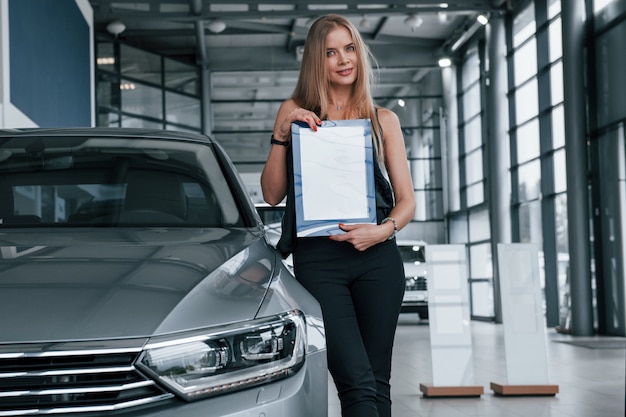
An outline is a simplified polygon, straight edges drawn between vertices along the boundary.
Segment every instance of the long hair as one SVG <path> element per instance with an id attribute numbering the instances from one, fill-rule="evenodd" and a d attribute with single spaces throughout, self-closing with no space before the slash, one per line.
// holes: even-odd
<path id="1" fill-rule="evenodd" d="M 349 108 L 351 118 L 363 118 L 370 119 L 375 140 L 374 145 L 378 152 L 379 159 L 384 160 L 383 139 L 374 104 L 371 91 L 375 81 L 375 75 L 372 67 L 376 65 L 376 60 L 355 26 L 343 16 L 335 14 L 329 14 L 316 20 L 310 28 L 306 38 L 299 76 L 292 98 L 300 107 L 313 111 L 323 119 L 327 116 L 325 112 L 330 103 L 329 92 L 330 82 L 325 65 L 326 54 L 325 45 L 327 34 L 338 27 L 345 27 L 350 33 L 357 53 L 357 77 L 352 87 L 351 98 Z"/>

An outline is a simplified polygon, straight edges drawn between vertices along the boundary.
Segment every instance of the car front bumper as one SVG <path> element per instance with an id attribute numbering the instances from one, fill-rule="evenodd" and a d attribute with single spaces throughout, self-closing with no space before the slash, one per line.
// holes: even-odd
<path id="1" fill-rule="evenodd" d="M 321 350 L 307 356 L 304 365 L 296 374 L 291 377 L 268 384 L 224 395 L 188 403 L 182 400 L 175 398 L 160 402 L 151 406 L 129 409 L 115 413 L 97 414 L 103 417 L 212 417 L 224 416 L 233 417 L 292 417 L 296 416 L 319 417 L 327 417 L 328 391 L 327 387 L 328 375 L 327 371 L 326 350 Z M 94 414 L 85 413 L 80 416 L 89 417 Z"/>

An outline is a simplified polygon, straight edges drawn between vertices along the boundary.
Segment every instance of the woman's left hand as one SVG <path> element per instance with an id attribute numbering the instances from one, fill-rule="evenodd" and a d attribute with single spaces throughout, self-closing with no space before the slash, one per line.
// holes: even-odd
<path id="1" fill-rule="evenodd" d="M 364 251 L 369 248 L 388 239 L 389 235 L 390 237 L 394 230 L 389 231 L 389 224 L 376 225 L 372 224 L 358 224 L 348 225 L 339 223 L 339 228 L 347 233 L 332 235 L 331 234 L 330 239 L 336 241 L 346 241 L 352 244 L 354 248 L 360 251 Z"/>

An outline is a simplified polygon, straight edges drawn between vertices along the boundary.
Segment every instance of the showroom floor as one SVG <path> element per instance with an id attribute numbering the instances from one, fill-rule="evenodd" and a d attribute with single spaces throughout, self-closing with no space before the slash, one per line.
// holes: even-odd
<path id="1" fill-rule="evenodd" d="M 494 394 L 490 387 L 491 382 L 506 384 L 503 330 L 502 325 L 472 321 L 473 356 L 475 384 L 484 387 L 484 394 L 479 397 L 460 398 L 438 397 L 424 397 L 419 388 L 421 384 L 431 384 L 430 343 L 429 328 L 427 322 L 420 321 L 415 314 L 403 314 L 400 318 L 395 342 L 392 373 L 392 417 L 597 417 L 624 417 L 625 392 L 626 338 L 610 337 L 573 337 L 558 333 L 551 329 L 547 330 L 547 349 L 549 365 L 550 384 L 558 385 L 559 393 L 554 396 L 502 396 Z M 340 417 L 339 402 L 331 379 L 329 379 L 329 417 Z"/>

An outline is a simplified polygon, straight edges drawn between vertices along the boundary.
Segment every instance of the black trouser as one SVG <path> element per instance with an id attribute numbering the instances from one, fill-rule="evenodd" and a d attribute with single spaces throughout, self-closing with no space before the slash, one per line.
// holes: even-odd
<path id="1" fill-rule="evenodd" d="M 394 239 L 360 252 L 347 242 L 335 242 L 325 238 L 300 238 L 293 255 L 295 274 L 298 280 L 320 303 L 324 317 L 327 344 L 328 366 L 337 388 L 343 417 L 391 417 L 390 379 L 392 349 L 405 283 L 403 264 Z"/>

